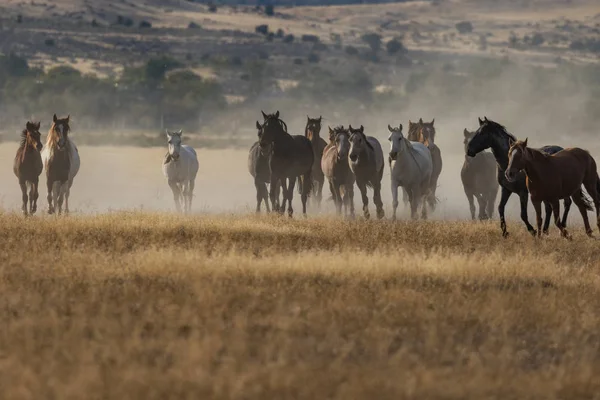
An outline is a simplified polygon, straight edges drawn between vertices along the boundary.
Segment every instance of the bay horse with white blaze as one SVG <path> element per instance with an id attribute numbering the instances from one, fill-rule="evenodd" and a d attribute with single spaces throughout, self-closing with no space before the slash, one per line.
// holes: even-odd
<path id="1" fill-rule="evenodd" d="M 302 188 L 301 198 L 304 216 L 306 216 L 306 203 L 312 187 L 312 170 L 314 162 L 314 155 L 312 145 L 309 139 L 302 135 L 290 135 L 287 130 L 287 125 L 279 117 L 279 111 L 268 115 L 261 111 L 264 119 L 262 126 L 257 122 L 257 127 L 260 132 L 259 146 L 264 150 L 271 147 L 269 158 L 269 165 L 271 173 L 270 196 L 272 207 L 275 211 L 279 184 L 283 194 L 283 199 L 278 211 L 283 214 L 285 210 L 286 200 L 288 207 L 288 214 L 291 218 L 293 214 L 292 204 L 294 187 L 296 183 L 296 179 L 301 180 Z"/>
<path id="2" fill-rule="evenodd" d="M 65 202 L 65 212 L 69 213 L 69 197 L 74 178 L 78 173 L 80 166 L 80 160 L 77 147 L 73 141 L 69 138 L 70 128 L 70 116 L 63 118 L 59 118 L 54 114 L 52 124 L 44 147 L 42 151 L 42 158 L 46 171 L 48 195 L 47 194 L 48 208 L 48 213 L 53 214 L 58 206 L 58 214 L 62 213 L 63 199 Z"/>
<path id="3" fill-rule="evenodd" d="M 37 209 L 37 200 L 39 196 L 38 185 L 39 187 L 39 177 L 42 172 L 43 168 L 41 153 L 43 146 L 41 142 L 41 135 L 39 131 L 40 126 L 40 122 L 35 123 L 27 122 L 26 127 L 21 134 L 21 141 L 14 160 L 13 170 L 18 179 L 22 194 L 22 211 L 25 216 L 34 214 Z M 29 212 L 27 206 L 29 200 Z M 27 192 L 29 188 L 29 197 Z"/>
<path id="4" fill-rule="evenodd" d="M 329 138 L 330 142 L 325 149 L 320 163 L 324 174 L 327 178 L 336 208 L 337 214 L 341 215 L 342 204 L 344 207 L 344 213 L 352 219 L 354 216 L 354 188 L 355 178 L 348 162 L 348 156 L 350 148 L 349 132 L 343 126 L 339 126 L 333 129 L 329 127 Z"/>
<path id="5" fill-rule="evenodd" d="M 541 202 L 549 203 L 553 211 L 555 224 L 560 230 L 563 237 L 570 239 L 570 235 L 560 220 L 560 205 L 559 200 L 571 197 L 579 209 L 583 219 L 587 235 L 593 237 L 593 231 L 590 226 L 587 213 L 592 207 L 582 194 L 582 184 L 592 199 L 596 210 L 597 224 L 600 230 L 600 181 L 595 160 L 588 152 L 580 148 L 568 148 L 552 155 L 546 154 L 539 150 L 527 147 L 527 141 L 516 141 L 509 150 L 509 161 L 505 176 L 510 181 L 514 181 L 520 171 L 525 171 L 527 187 L 531 195 L 531 200 L 536 212 L 536 219 L 539 237 L 542 223 L 541 210 Z"/>

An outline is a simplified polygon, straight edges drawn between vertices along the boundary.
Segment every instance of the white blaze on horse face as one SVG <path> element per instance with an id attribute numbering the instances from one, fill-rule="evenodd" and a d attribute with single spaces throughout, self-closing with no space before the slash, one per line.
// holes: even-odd
<path id="1" fill-rule="evenodd" d="M 168 147 L 169 155 L 171 155 L 174 159 L 178 159 L 179 157 L 180 150 L 181 146 L 181 138 L 179 135 L 175 134 L 167 133 L 168 141 Z"/>

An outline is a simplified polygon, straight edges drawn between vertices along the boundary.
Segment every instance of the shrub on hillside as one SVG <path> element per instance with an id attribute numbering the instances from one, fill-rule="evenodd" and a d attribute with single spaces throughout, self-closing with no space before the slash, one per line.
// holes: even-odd
<path id="1" fill-rule="evenodd" d="M 269 4 L 265 6 L 265 14 L 268 16 L 273 16 L 274 14 L 274 6 L 271 4 Z"/>
<path id="2" fill-rule="evenodd" d="M 302 34 L 301 40 L 304 42 L 316 43 L 320 41 L 320 39 L 318 36 L 310 34 L 304 34 L 303 36 Z"/>
<path id="3" fill-rule="evenodd" d="M 284 36 L 283 41 L 285 43 L 293 43 L 295 38 L 293 34 L 289 34 Z"/>
<path id="4" fill-rule="evenodd" d="M 263 24 L 255 27 L 255 32 L 258 33 L 265 35 L 267 35 L 269 31 L 268 25 L 264 24 Z"/>
<path id="5" fill-rule="evenodd" d="M 463 21 L 456 24 L 455 27 L 460 34 L 465 34 L 470 33 L 473 31 L 473 27 L 470 21 Z"/>
<path id="6" fill-rule="evenodd" d="M 373 52 L 378 52 L 381 48 L 381 35 L 380 35 L 376 33 L 366 33 L 368 34 L 364 34 L 361 38 L 364 42 L 368 44 L 372 51 Z"/>
<path id="7" fill-rule="evenodd" d="M 357 49 L 353 46 L 348 45 L 347 47 L 346 45 L 345 52 L 349 55 L 354 56 L 358 54 L 359 53 Z"/>
<path id="8" fill-rule="evenodd" d="M 404 46 L 400 41 L 396 39 L 391 39 L 393 40 L 388 41 L 386 45 L 386 49 L 389 55 L 390 54 L 391 55 L 399 53 L 399 54 L 403 54 L 407 52 L 407 50 Z"/>

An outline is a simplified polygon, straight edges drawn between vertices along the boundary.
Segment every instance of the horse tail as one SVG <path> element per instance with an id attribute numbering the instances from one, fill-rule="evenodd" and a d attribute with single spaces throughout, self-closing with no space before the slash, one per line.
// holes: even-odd
<path id="1" fill-rule="evenodd" d="M 581 189 L 579 196 L 582 201 L 583 205 L 584 204 L 587 211 L 592 211 L 594 210 L 592 201 L 591 200 L 588 196 L 587 197 Z M 600 189 L 600 181 L 597 181 L 597 190 Z"/>

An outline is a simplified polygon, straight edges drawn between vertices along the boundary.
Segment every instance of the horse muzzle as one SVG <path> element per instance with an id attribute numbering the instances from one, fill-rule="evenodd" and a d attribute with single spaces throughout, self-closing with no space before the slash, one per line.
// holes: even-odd
<path id="1" fill-rule="evenodd" d="M 390 160 L 395 161 L 397 160 L 398 153 L 396 152 L 390 152 L 389 154 Z"/>
<path id="2" fill-rule="evenodd" d="M 352 162 L 356 162 L 358 159 L 358 155 L 356 154 L 351 154 L 350 153 L 349 158 Z"/>
<path id="3" fill-rule="evenodd" d="M 471 157 L 475 157 L 477 153 L 470 149 L 468 149 L 466 153 L 467 156 L 473 158 Z"/>

